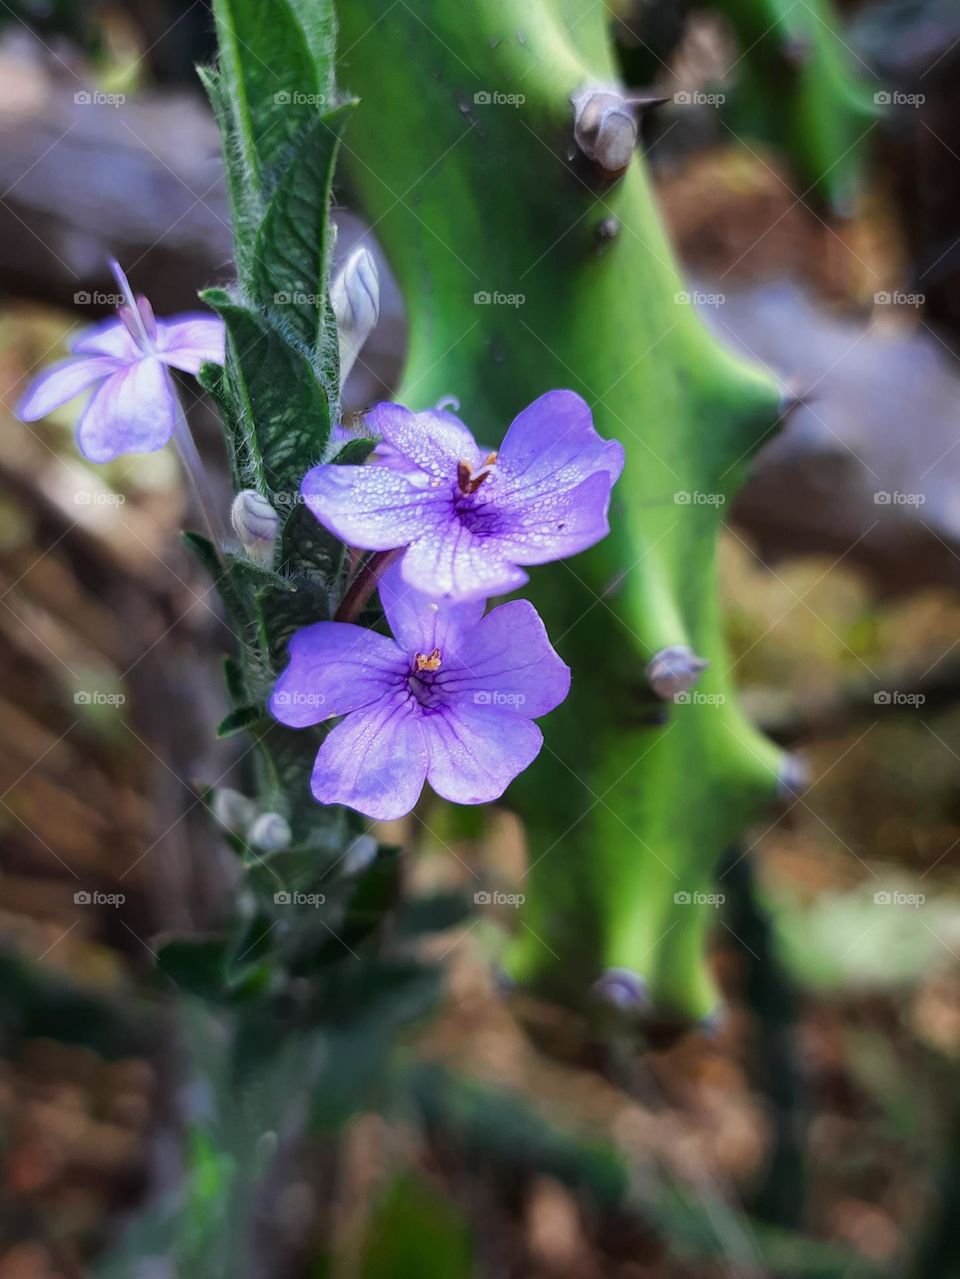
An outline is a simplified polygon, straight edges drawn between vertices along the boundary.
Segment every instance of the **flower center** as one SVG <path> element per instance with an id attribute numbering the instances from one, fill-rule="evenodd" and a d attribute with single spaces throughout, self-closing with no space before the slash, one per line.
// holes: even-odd
<path id="1" fill-rule="evenodd" d="M 442 656 L 439 648 L 435 648 L 428 654 L 419 652 L 414 655 L 413 668 L 415 674 L 420 674 L 426 672 L 435 672 L 440 669 L 441 665 Z"/>
<path id="2" fill-rule="evenodd" d="M 470 463 L 465 460 L 458 461 L 457 472 L 458 485 L 462 494 L 469 496 L 473 495 L 490 475 L 497 460 L 497 452 L 490 452 L 479 469 L 475 474 Z"/>

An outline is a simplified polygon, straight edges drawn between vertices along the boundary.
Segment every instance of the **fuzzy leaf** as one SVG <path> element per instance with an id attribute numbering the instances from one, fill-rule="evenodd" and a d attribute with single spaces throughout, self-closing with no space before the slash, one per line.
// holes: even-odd
<path id="1" fill-rule="evenodd" d="M 221 722 L 217 729 L 217 738 L 224 739 L 237 735 L 247 730 L 264 717 L 263 708 L 251 705 L 245 705 L 230 712 Z"/>
<path id="2" fill-rule="evenodd" d="M 330 196 L 337 151 L 351 106 L 344 106 L 318 118 L 306 135 L 278 185 L 257 238 L 255 277 L 257 299 L 273 314 L 280 329 L 289 326 L 312 353 L 318 349 L 324 325 L 330 245 L 328 233 Z"/>
<path id="3" fill-rule="evenodd" d="M 223 317 L 228 331 L 227 384 L 233 401 L 242 408 L 245 443 L 251 465 L 271 501 L 281 506 L 297 500 L 302 475 L 325 452 L 331 427 L 329 402 L 308 359 L 285 342 L 279 333 L 267 327 L 255 313 L 232 300 L 223 290 L 213 289 L 202 296 Z"/>

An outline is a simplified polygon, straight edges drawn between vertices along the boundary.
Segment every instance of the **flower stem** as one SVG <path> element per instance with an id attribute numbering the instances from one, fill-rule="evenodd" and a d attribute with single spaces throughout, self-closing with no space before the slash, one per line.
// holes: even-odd
<path id="1" fill-rule="evenodd" d="M 226 546 L 225 528 L 221 519 L 218 506 L 214 498 L 207 474 L 200 457 L 182 405 L 178 391 L 174 389 L 176 416 L 173 439 L 210 536 L 218 551 Z"/>
<path id="2" fill-rule="evenodd" d="M 384 572 L 406 549 L 402 547 L 386 551 L 377 552 L 370 556 L 357 573 L 343 597 L 333 620 L 341 622 L 355 622 L 372 594 Z"/>

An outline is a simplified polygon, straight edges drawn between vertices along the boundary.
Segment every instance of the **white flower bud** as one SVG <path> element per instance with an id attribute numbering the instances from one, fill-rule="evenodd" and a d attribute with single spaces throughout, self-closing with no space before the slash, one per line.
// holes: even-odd
<path id="1" fill-rule="evenodd" d="M 229 832 L 237 835 L 242 834 L 256 817 L 256 806 L 252 800 L 233 789 L 224 787 L 214 791 L 210 801 L 210 807 L 215 820 Z"/>
<path id="2" fill-rule="evenodd" d="M 248 843 L 264 852 L 280 852 L 290 845 L 292 834 L 288 821 L 280 814 L 275 812 L 268 812 L 260 815 L 251 825 L 247 834 Z"/>
<path id="3" fill-rule="evenodd" d="M 777 781 L 777 800 L 784 805 L 791 805 L 801 797 L 810 786 L 810 771 L 804 756 L 792 752 L 783 758 Z"/>
<path id="4" fill-rule="evenodd" d="M 275 546 L 279 530 L 279 517 L 267 499 L 253 489 L 241 491 L 236 497 L 231 508 L 231 524 L 247 556 L 256 563 L 268 568 L 272 566 Z"/>
<path id="5" fill-rule="evenodd" d="M 646 673 L 649 684 L 658 697 L 664 700 L 670 700 L 689 691 L 697 681 L 701 672 L 708 666 L 708 662 L 698 657 L 689 646 L 677 645 L 668 647 L 655 654 L 646 667 Z"/>
<path id="6" fill-rule="evenodd" d="M 361 246 L 354 250 L 333 282 L 331 288 L 330 296 L 338 327 L 341 382 L 345 381 L 365 341 L 378 321 L 380 310 L 380 292 L 379 277 L 375 260 L 368 248 Z"/>
<path id="7" fill-rule="evenodd" d="M 342 861 L 341 868 L 345 876 L 350 876 L 358 874 L 367 868 L 376 859 L 378 848 L 377 840 L 370 835 L 361 835 L 355 838 L 347 849 Z"/>

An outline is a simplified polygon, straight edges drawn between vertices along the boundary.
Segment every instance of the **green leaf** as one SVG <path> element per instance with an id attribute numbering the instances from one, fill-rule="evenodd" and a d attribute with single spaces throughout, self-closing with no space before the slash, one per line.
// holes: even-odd
<path id="1" fill-rule="evenodd" d="M 202 937 L 175 937 L 157 946 L 157 966 L 160 972 L 171 979 L 181 989 L 208 999 L 219 999 L 224 995 L 226 943 L 220 934 Z"/>
<path id="2" fill-rule="evenodd" d="M 246 158 L 243 146 L 239 137 L 226 80 L 216 69 L 199 67 L 198 74 L 210 100 L 221 134 L 226 182 L 231 208 L 236 262 L 241 273 L 245 273 L 253 252 L 257 228 L 261 218 L 261 207 L 257 189 L 246 181 Z"/>
<path id="3" fill-rule="evenodd" d="M 325 317 L 329 260 L 329 208 L 333 176 L 340 140 L 351 106 L 345 106 L 317 119 L 301 143 L 278 185 L 260 229 L 256 245 L 255 294 L 282 329 L 289 326 L 311 353 L 319 348 Z"/>
<path id="4" fill-rule="evenodd" d="M 428 1273 L 439 1279 L 466 1279 L 475 1274 L 473 1251 L 469 1228 L 461 1211 L 454 1203 L 443 1197 L 418 1173 L 397 1177 L 375 1209 L 366 1232 L 366 1242 L 359 1272 L 363 1279 L 419 1279 Z"/>
<path id="5" fill-rule="evenodd" d="M 248 172 L 248 182 L 254 183 L 265 198 L 269 198 L 297 136 L 309 126 L 327 95 L 319 87 L 317 67 L 303 32 L 287 0 L 217 0 L 214 5 L 222 67 L 229 90 L 234 125 Z"/>
<path id="6" fill-rule="evenodd" d="M 366 437 L 358 437 L 344 445 L 333 460 L 334 465 L 362 465 L 377 445 L 377 439 Z"/>
<path id="7" fill-rule="evenodd" d="M 224 290 L 210 289 L 202 296 L 224 319 L 228 331 L 227 382 L 231 396 L 242 409 L 244 438 L 249 460 L 267 497 L 281 506 L 297 500 L 302 476 L 323 454 L 330 436 L 330 404 L 309 360 L 291 346 L 275 331 L 267 327 L 255 313 L 233 301 Z"/>

